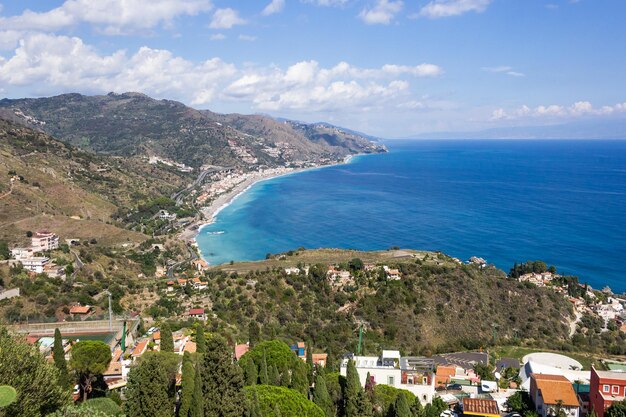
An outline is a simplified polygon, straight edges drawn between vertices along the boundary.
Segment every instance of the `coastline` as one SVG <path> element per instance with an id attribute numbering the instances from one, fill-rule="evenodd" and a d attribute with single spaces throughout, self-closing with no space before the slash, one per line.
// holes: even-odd
<path id="1" fill-rule="evenodd" d="M 205 219 L 193 222 L 179 233 L 179 238 L 184 241 L 193 246 L 198 247 L 196 238 L 203 228 L 214 223 L 218 214 L 234 202 L 235 200 L 248 191 L 255 185 L 264 181 L 308 171 L 334 166 L 344 165 L 350 163 L 354 157 L 362 154 L 347 155 L 342 161 L 334 163 L 304 168 L 283 168 L 287 170 L 279 173 L 257 173 L 248 178 L 228 191 L 218 196 L 207 206 L 200 209 Z"/>

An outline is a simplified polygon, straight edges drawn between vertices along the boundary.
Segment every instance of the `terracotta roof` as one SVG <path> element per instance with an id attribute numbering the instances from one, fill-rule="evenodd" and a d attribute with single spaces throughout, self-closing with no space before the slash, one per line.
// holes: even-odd
<path id="1" fill-rule="evenodd" d="M 189 310 L 189 315 L 203 315 L 205 312 L 205 310 L 201 308 L 194 308 Z"/>
<path id="2" fill-rule="evenodd" d="M 123 353 L 121 349 L 118 348 L 117 347 L 112 355 L 112 362 L 116 362 L 119 361 L 122 354 Z"/>
<path id="3" fill-rule="evenodd" d="M 160 331 L 159 331 L 152 333 L 153 340 L 160 340 L 161 336 Z"/>
<path id="4" fill-rule="evenodd" d="M 149 340 L 144 340 L 137 343 L 132 353 L 132 356 L 135 357 L 142 355 L 145 351 L 147 347 L 148 341 Z"/>
<path id="5" fill-rule="evenodd" d="M 545 404 L 552 405 L 556 405 L 559 401 L 563 401 L 563 406 L 575 407 L 579 406 L 578 400 L 573 388 L 572 384 L 568 379 L 561 375 L 535 374 L 530 375 L 535 381 L 538 390 L 539 390 Z"/>
<path id="6" fill-rule="evenodd" d="M 177 281 L 179 285 L 185 285 L 187 281 L 188 280 L 184 279 L 178 278 Z"/>
<path id="7" fill-rule="evenodd" d="M 497 402 L 493 400 L 464 398 L 463 401 L 463 414 L 482 415 L 492 415 L 499 416 L 499 411 Z"/>
<path id="8" fill-rule="evenodd" d="M 70 314 L 87 314 L 90 312 L 91 308 L 90 306 L 74 306 L 70 308 Z"/>
<path id="9" fill-rule="evenodd" d="M 165 283 L 169 286 L 174 285 L 174 281 L 170 281 L 172 280 L 166 282 L 168 283 Z"/>
<path id="10" fill-rule="evenodd" d="M 196 343 L 191 341 L 187 341 L 184 346 L 184 347 L 183 351 L 186 352 L 195 353 L 197 348 Z"/>
<path id="11" fill-rule="evenodd" d="M 312 355 L 312 359 L 313 363 L 318 364 L 318 363 L 323 361 L 325 363 L 327 360 L 328 354 L 324 353 L 313 353 Z"/>
<path id="12" fill-rule="evenodd" d="M 297 347 L 299 348 L 303 348 L 305 347 L 305 343 L 303 342 L 297 342 Z"/>
<path id="13" fill-rule="evenodd" d="M 39 340 L 39 336 L 27 336 L 26 339 L 27 343 L 31 344 L 35 344 Z"/>
<path id="14" fill-rule="evenodd" d="M 249 345 L 245 344 L 240 344 L 235 346 L 235 356 L 236 360 L 239 360 L 243 355 L 249 351 Z"/>

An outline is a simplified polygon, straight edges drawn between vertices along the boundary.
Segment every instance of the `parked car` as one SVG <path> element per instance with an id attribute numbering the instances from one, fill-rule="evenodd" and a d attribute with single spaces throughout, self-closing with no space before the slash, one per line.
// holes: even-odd
<path id="1" fill-rule="evenodd" d="M 463 388 L 461 384 L 455 383 L 454 384 L 450 384 L 447 386 L 447 390 L 451 390 L 456 391 L 456 390 L 460 391 Z"/>

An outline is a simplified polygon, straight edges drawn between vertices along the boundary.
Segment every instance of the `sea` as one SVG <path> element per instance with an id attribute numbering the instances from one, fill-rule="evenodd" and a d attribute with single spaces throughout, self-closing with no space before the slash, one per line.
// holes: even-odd
<path id="1" fill-rule="evenodd" d="M 600 289 L 608 285 L 615 292 L 626 292 L 626 140 L 401 140 L 385 142 L 389 153 L 357 156 L 347 164 L 314 169 L 257 183 L 220 212 L 213 223 L 201 229 L 197 241 L 203 257 L 211 264 L 262 259 L 269 253 L 279 253 L 298 248 L 346 248 L 362 250 L 384 250 L 394 246 L 421 250 L 440 251 L 463 260 L 477 255 L 507 272 L 516 261 L 541 260 L 556 267 L 560 273 L 579 276 L 579 281 Z"/>

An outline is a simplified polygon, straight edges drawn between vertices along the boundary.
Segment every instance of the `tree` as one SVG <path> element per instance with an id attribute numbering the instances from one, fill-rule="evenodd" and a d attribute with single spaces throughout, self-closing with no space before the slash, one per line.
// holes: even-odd
<path id="1" fill-rule="evenodd" d="M 276 411 L 278 411 L 282 417 L 325 417 L 324 413 L 316 404 L 309 400 L 303 395 L 287 388 L 265 385 L 257 385 L 244 388 L 248 403 L 254 402 L 254 392 L 258 394 L 259 412 L 260 416 L 273 417 L 277 416 Z"/>
<path id="2" fill-rule="evenodd" d="M 473 368 L 475 372 L 479 377 L 480 375 L 481 380 L 494 380 L 495 378 L 492 368 L 487 364 L 483 364 L 478 362 L 479 363 L 475 363 Z"/>
<path id="3" fill-rule="evenodd" d="M 303 361 L 299 360 L 295 363 L 291 379 L 291 388 L 299 392 L 304 395 L 308 395 L 309 387 L 307 376 L 307 366 Z"/>
<path id="4" fill-rule="evenodd" d="M 3 409 L 6 416 L 25 417 L 45 415 L 53 412 L 70 403 L 70 391 L 60 383 L 58 370 L 51 364 L 50 365 L 39 352 L 37 348 L 28 344 L 23 340 L 12 337 L 5 328 L 0 328 L 0 385 L 8 384 L 17 391 L 17 400 Z"/>
<path id="5" fill-rule="evenodd" d="M 202 373 L 201 369 L 202 364 L 201 360 L 197 360 L 194 376 L 194 390 L 193 392 L 191 408 L 189 412 L 189 417 L 204 417 L 204 402 L 202 394 Z"/>
<path id="6" fill-rule="evenodd" d="M 344 405 L 346 417 L 360 417 L 359 410 L 359 395 L 362 391 L 362 389 L 354 361 L 351 358 L 348 362 L 346 378 L 346 384 L 344 394 Z"/>
<path id="7" fill-rule="evenodd" d="M 129 372 L 126 393 L 127 400 L 125 404 L 127 414 L 136 417 L 168 417 L 172 415 L 173 405 L 168 393 L 169 383 L 169 377 L 166 369 L 162 364 L 159 355 L 153 354 L 143 356 L 139 364 L 133 367 Z"/>
<path id="8" fill-rule="evenodd" d="M 392 407 L 392 412 L 390 413 L 390 417 L 412 417 L 412 413 L 409 406 L 406 396 L 403 392 L 400 392 L 397 397 Z"/>
<path id="9" fill-rule="evenodd" d="M 71 351 L 70 366 L 77 375 L 83 394 L 83 401 L 87 400 L 88 396 L 92 392 L 93 384 L 96 381 L 97 377 L 102 375 L 108 367 L 112 359 L 110 348 L 107 344 L 101 341 L 86 340 L 78 342 L 73 346 Z"/>
<path id="10" fill-rule="evenodd" d="M 258 379 L 258 372 L 256 364 L 252 361 L 247 361 L 245 365 L 244 373 L 245 377 L 245 385 L 248 386 L 254 385 L 257 383 Z"/>
<path id="11" fill-rule="evenodd" d="M 310 341 L 308 342 L 307 342 L 305 347 L 306 353 L 306 363 L 308 368 L 307 375 L 309 383 L 310 386 L 311 384 L 312 386 L 314 377 L 313 368 L 312 349 Z"/>
<path id="12" fill-rule="evenodd" d="M 613 402 L 611 406 L 609 407 L 605 413 L 605 417 L 626 417 L 626 400 L 622 400 L 624 401 Z"/>
<path id="13" fill-rule="evenodd" d="M 54 336 L 53 357 L 55 366 L 59 371 L 59 380 L 60 384 L 64 387 L 71 388 L 73 385 L 68 371 L 64 348 L 62 342 L 62 337 L 59 329 L 56 327 Z"/>
<path id="14" fill-rule="evenodd" d="M 204 332 L 204 327 L 203 323 L 197 323 L 196 328 L 196 352 L 201 354 L 206 352 L 206 340 Z"/>
<path id="15" fill-rule="evenodd" d="M 290 372 L 289 369 L 286 364 L 281 365 L 280 376 L 280 386 L 286 387 L 287 388 L 290 386 L 291 382 Z"/>
<path id="16" fill-rule="evenodd" d="M 185 351 L 183 357 L 182 370 L 181 391 L 180 398 L 179 417 L 188 417 L 190 411 L 193 398 L 195 373 L 193 362 L 189 352 Z"/>
<path id="17" fill-rule="evenodd" d="M 323 410 L 326 417 L 332 417 L 335 415 L 333 402 L 329 394 L 326 384 L 325 378 L 325 374 L 322 367 L 317 372 L 315 379 L 315 385 L 313 391 L 313 402 L 319 406 Z"/>
<path id="18" fill-rule="evenodd" d="M 207 341 L 207 349 L 202 359 L 203 366 L 202 379 L 203 385 L 204 409 L 206 417 L 241 417 L 245 410 L 245 397 L 243 393 L 243 375 L 240 367 L 233 363 L 231 350 L 226 341 L 220 337 L 214 336 Z"/>
<path id="19" fill-rule="evenodd" d="M 260 338 L 260 329 L 258 323 L 254 320 L 252 320 L 249 324 L 248 332 L 249 334 L 249 344 L 250 348 L 254 348 L 254 347 L 258 342 Z"/>
<path id="20" fill-rule="evenodd" d="M 374 413 L 373 412 L 373 408 L 371 402 L 363 390 L 358 393 L 356 405 L 357 413 L 356 415 L 359 417 L 373 417 Z"/>
<path id="21" fill-rule="evenodd" d="M 268 371 L 267 362 L 265 354 L 264 353 L 260 368 L 259 376 L 259 380 L 261 384 L 265 385 L 269 384 L 269 376 Z"/>
<path id="22" fill-rule="evenodd" d="M 160 352 L 174 352 L 174 344 L 172 332 L 170 327 L 167 323 L 163 323 L 160 330 Z"/>
<path id="23" fill-rule="evenodd" d="M 518 412 L 519 414 L 524 415 L 528 411 L 534 408 L 528 392 L 518 391 L 507 399 L 506 403 L 509 409 L 509 410 Z"/>

